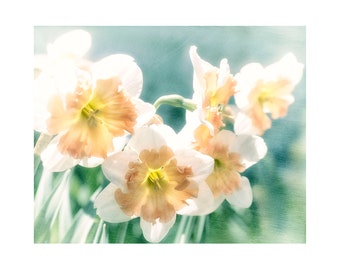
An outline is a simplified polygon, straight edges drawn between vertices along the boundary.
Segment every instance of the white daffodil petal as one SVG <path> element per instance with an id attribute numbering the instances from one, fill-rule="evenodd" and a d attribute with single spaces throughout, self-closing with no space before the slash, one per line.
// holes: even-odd
<path id="1" fill-rule="evenodd" d="M 137 122 L 135 126 L 135 129 L 137 129 L 142 126 L 146 124 L 151 120 L 154 115 L 156 111 L 155 107 L 152 105 L 143 101 L 140 99 L 132 99 L 135 107 L 137 111 L 138 116 L 137 118 Z"/>
<path id="2" fill-rule="evenodd" d="M 58 58 L 59 57 L 81 57 L 89 50 L 92 41 L 89 33 L 83 30 L 72 30 L 58 37 L 53 44 L 48 45 L 48 52 L 49 56 Z"/>
<path id="3" fill-rule="evenodd" d="M 79 162 L 79 166 L 80 165 L 84 167 L 91 168 L 98 166 L 103 163 L 104 159 L 103 158 L 91 157 L 89 158 L 84 158 Z"/>
<path id="4" fill-rule="evenodd" d="M 97 213 L 99 217 L 108 222 L 114 223 L 118 223 L 128 221 L 132 218 L 131 217 L 125 214 L 117 203 L 114 197 L 114 195 L 115 191 L 118 187 L 111 183 L 104 189 L 104 190 L 99 193 L 94 202 L 94 208 L 96 208 Z"/>
<path id="5" fill-rule="evenodd" d="M 143 79 L 142 72 L 131 56 L 122 54 L 117 54 L 108 56 L 93 64 L 92 69 L 92 73 L 95 79 L 105 79 L 116 76 L 120 79 L 122 84 L 122 88 L 126 91 L 133 97 L 138 97 L 142 89 Z"/>
<path id="6" fill-rule="evenodd" d="M 72 167 L 73 167 L 79 163 L 79 160 L 75 159 L 68 155 L 63 155 L 58 149 L 58 144 L 60 136 L 60 135 L 55 137 L 41 154 L 41 158 L 44 168 L 54 172 L 59 172 L 64 171 Z"/>
<path id="7" fill-rule="evenodd" d="M 176 215 L 174 215 L 174 216 L 169 222 L 165 223 L 160 223 L 158 219 L 154 224 L 153 224 L 144 220 L 141 217 L 140 221 L 140 225 L 142 229 L 143 233 L 144 236 L 147 241 L 157 243 L 161 241 L 167 234 L 171 228 L 174 224 L 176 219 Z"/>
<path id="8" fill-rule="evenodd" d="M 123 189 L 125 186 L 125 176 L 128 170 L 128 168 L 130 161 L 133 161 L 138 160 L 138 156 L 136 152 L 130 150 L 126 150 L 122 152 L 119 152 L 110 156 L 106 159 L 105 160 L 102 165 L 102 170 L 106 178 L 118 186 Z"/>
<path id="9" fill-rule="evenodd" d="M 304 64 L 297 62 L 297 60 L 293 53 L 287 53 L 286 55 L 282 57 L 279 61 L 266 67 L 265 72 L 266 70 L 266 75 L 265 80 L 268 81 L 277 80 L 281 78 L 287 79 L 287 80 L 291 81 L 294 86 L 300 81 L 303 73 Z"/>
<path id="10" fill-rule="evenodd" d="M 231 146 L 230 151 L 239 153 L 241 156 L 242 162 L 246 167 L 247 168 L 254 164 L 265 156 L 267 152 L 267 147 L 263 139 L 263 138 L 257 136 L 251 135 L 238 135 L 236 138 L 235 143 Z"/>
<path id="11" fill-rule="evenodd" d="M 247 134 L 249 135 L 258 133 L 258 131 L 254 126 L 252 123 L 252 119 L 244 113 L 242 112 L 238 112 L 235 117 L 234 124 L 234 130 L 237 135 L 242 134 Z"/>
<path id="12" fill-rule="evenodd" d="M 194 175 L 189 177 L 199 183 L 203 181 L 210 175 L 213 170 L 214 166 L 214 159 L 209 156 L 201 153 L 192 149 L 185 149 L 183 150 L 179 150 L 175 152 L 175 157 L 177 161 L 177 165 L 180 166 L 190 166 Z"/>
<path id="13" fill-rule="evenodd" d="M 241 177 L 241 185 L 240 189 L 236 190 L 232 193 L 228 195 L 226 195 L 226 200 L 232 205 L 236 207 L 243 208 L 249 208 L 252 203 L 253 198 L 252 189 L 248 179 L 245 177 Z"/>
<path id="14" fill-rule="evenodd" d="M 236 92 L 234 96 L 236 105 L 240 108 L 243 109 L 247 108 L 249 105 L 249 100 L 248 96 L 251 91 L 256 85 L 258 81 L 258 80 L 262 78 L 264 73 L 264 68 L 258 63 L 252 63 L 245 65 L 240 71 L 240 72 L 235 75 L 235 79 L 237 83 L 235 87 Z"/>
<path id="15" fill-rule="evenodd" d="M 216 199 L 214 197 L 209 187 L 206 183 L 207 182 L 202 182 L 199 186 L 199 191 L 197 197 L 197 198 L 190 199 L 186 200 L 187 206 L 177 211 L 177 214 L 184 215 L 189 215 L 193 216 L 200 215 L 206 215 L 216 210 L 225 199 L 225 197 L 221 196 Z"/>
<path id="16" fill-rule="evenodd" d="M 125 72 L 120 75 L 120 78 L 122 82 L 122 88 L 128 92 L 131 96 L 132 97 L 139 97 L 141 93 L 142 89 L 143 81 L 143 75 L 141 70 L 138 65 L 134 62 L 130 64 L 129 68 L 124 71 Z"/>
<path id="17" fill-rule="evenodd" d="M 152 125 L 148 127 L 142 127 L 136 131 L 136 132 L 131 138 L 128 144 L 128 147 L 134 150 L 139 153 L 143 150 L 158 149 L 162 146 L 169 145 L 169 143 L 166 138 L 170 139 L 171 137 L 176 138 L 176 134 L 169 126 L 163 125 Z"/>
<path id="18" fill-rule="evenodd" d="M 221 60 L 217 83 L 217 87 L 220 87 L 229 79 L 230 75 L 230 68 L 228 62 L 229 61 L 225 58 Z"/>
<path id="19" fill-rule="evenodd" d="M 205 94 L 206 84 L 205 74 L 208 72 L 218 72 L 218 68 L 213 66 L 209 62 L 205 61 L 198 55 L 196 46 L 191 46 L 189 52 L 190 58 L 194 69 L 193 84 L 194 91 L 193 100 L 197 102 L 198 104 L 202 104 L 204 99 Z"/>
<path id="20" fill-rule="evenodd" d="M 228 130 L 221 130 L 221 131 L 217 133 L 215 137 L 213 139 L 215 144 L 223 145 L 227 145 L 229 146 L 234 144 L 236 140 L 236 135 L 232 132 Z"/>

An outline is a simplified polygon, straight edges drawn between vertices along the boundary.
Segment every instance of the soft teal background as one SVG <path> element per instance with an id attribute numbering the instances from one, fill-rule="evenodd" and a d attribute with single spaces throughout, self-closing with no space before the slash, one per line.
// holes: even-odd
<path id="1" fill-rule="evenodd" d="M 190 99 L 192 93 L 192 82 L 193 70 L 189 55 L 189 47 L 196 44 L 200 57 L 218 67 L 221 58 L 227 58 L 232 74 L 236 74 L 242 66 L 251 62 L 259 62 L 265 66 L 277 61 L 288 52 L 293 52 L 299 61 L 306 64 L 306 27 L 244 27 L 211 26 L 155 27 L 47 27 L 38 26 L 34 28 L 35 39 L 34 54 L 45 53 L 47 43 L 52 42 L 61 34 L 72 29 L 80 28 L 88 31 L 92 37 L 92 46 L 86 57 L 95 61 L 110 54 L 125 53 L 133 56 L 143 72 L 144 78 L 142 100 L 152 103 L 159 97 L 166 94 L 179 94 Z M 254 200 L 251 208 L 242 210 L 233 208 L 225 201 L 217 211 L 206 217 L 201 240 L 196 239 L 199 218 L 192 219 L 188 230 L 189 242 L 216 243 L 306 243 L 306 171 L 305 128 L 306 98 L 305 67 L 304 76 L 294 91 L 295 101 L 290 107 L 286 118 L 274 121 L 272 129 L 268 130 L 263 137 L 268 147 L 268 154 L 264 159 L 244 173 L 249 179 L 253 188 Z M 81 209 L 95 217 L 94 212 L 88 202 L 90 196 L 97 187 L 108 183 L 99 168 L 91 169 L 76 167 L 71 180 L 70 198 L 73 216 Z M 107 224 L 110 242 L 145 243 L 139 227 L 139 219 L 127 223 L 117 224 Z M 184 124 L 184 110 L 164 105 L 158 111 L 166 123 L 179 131 Z M 35 224 L 35 242 L 56 242 L 52 230 L 46 235 L 46 228 L 40 224 Z M 168 243 L 174 242 L 181 219 L 179 215 L 175 225 L 163 242 Z M 41 171 L 41 165 L 38 166 L 39 157 L 35 157 L 36 172 L 34 181 L 35 193 L 37 188 Z M 98 222 L 96 218 L 92 231 Z"/>

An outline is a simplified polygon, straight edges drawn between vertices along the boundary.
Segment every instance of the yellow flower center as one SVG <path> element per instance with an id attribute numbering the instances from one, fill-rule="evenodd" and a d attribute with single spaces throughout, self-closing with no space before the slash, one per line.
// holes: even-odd
<path id="1" fill-rule="evenodd" d="M 50 134 L 54 134 L 63 133 L 59 141 L 58 147 L 61 153 L 70 155 L 75 158 L 79 159 L 87 157 L 96 157 L 105 158 L 110 151 L 113 151 L 113 144 L 112 140 L 116 137 L 123 136 L 126 131 L 132 133 L 136 122 L 137 114 L 134 106 L 123 90 L 119 90 L 120 80 L 117 78 L 111 78 L 106 80 L 98 80 L 94 88 L 90 87 L 86 88 L 81 85 L 72 93 L 67 94 L 64 100 L 59 96 L 55 96 L 50 100 L 49 109 L 51 115 L 47 122 L 48 130 Z"/>
<path id="2" fill-rule="evenodd" d="M 166 223 L 171 220 L 178 210 L 186 206 L 186 200 L 197 196 L 198 188 L 196 184 L 189 179 L 192 174 L 192 169 L 188 166 L 178 166 L 171 149 L 166 146 L 162 146 L 159 151 L 153 150 L 145 150 L 141 152 L 139 158 L 141 160 L 129 163 L 129 169 L 125 177 L 127 185 L 127 189 L 123 191 L 119 188 L 115 194 L 116 201 L 127 215 L 134 216 L 140 216 L 146 221 L 154 223 L 158 218 L 160 222 Z"/>
<path id="3" fill-rule="evenodd" d="M 88 121 L 88 124 L 89 128 L 95 128 L 98 124 L 102 123 L 102 122 L 98 116 L 99 110 L 95 108 L 95 106 L 90 103 L 89 103 L 82 109 L 81 113 L 84 118 Z"/>

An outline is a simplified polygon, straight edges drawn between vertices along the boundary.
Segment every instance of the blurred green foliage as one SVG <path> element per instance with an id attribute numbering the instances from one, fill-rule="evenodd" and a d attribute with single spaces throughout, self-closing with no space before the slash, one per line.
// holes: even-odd
<path id="1" fill-rule="evenodd" d="M 50 27 L 38 26 L 34 28 L 35 39 L 34 54 L 46 54 L 46 45 L 56 39 L 61 34 L 72 29 L 81 28 L 92 34 L 92 46 L 86 57 L 91 60 L 96 61 L 110 54 L 123 53 L 128 54 L 135 58 L 143 73 L 143 90 L 141 98 L 145 101 L 152 103 L 160 96 L 168 94 L 178 94 L 191 99 L 192 93 L 193 68 L 189 56 L 189 47 L 195 44 L 198 48 L 198 54 L 205 60 L 218 67 L 221 58 L 227 58 L 232 74 L 236 74 L 242 66 L 251 62 L 258 62 L 265 66 L 275 62 L 288 52 L 293 52 L 299 61 L 306 64 L 306 28 L 300 26 L 278 27 L 232 26 L 198 26 L 126 27 L 120 26 L 90 27 Z M 187 242 L 216 243 L 306 243 L 306 161 L 305 138 L 306 89 L 305 68 L 304 75 L 294 92 L 295 101 L 289 108 L 287 117 L 274 121 L 272 128 L 265 133 L 263 137 L 268 147 L 267 156 L 244 173 L 249 179 L 253 188 L 254 201 L 249 209 L 234 209 L 225 201 L 216 211 L 205 218 L 195 217 L 188 219 L 177 215 L 176 223 L 162 243 L 171 243 L 178 239 L 178 230 L 183 224 L 186 228 Z M 80 239 L 73 237 L 76 228 L 83 224 L 89 224 L 85 242 L 95 242 L 99 239 L 113 243 L 145 243 L 139 224 L 139 219 L 119 224 L 102 223 L 93 210 L 90 198 L 97 188 L 107 185 L 108 181 L 102 173 L 100 167 L 90 169 L 76 166 L 71 175 L 69 194 L 71 214 L 73 218 L 73 227 L 64 236 L 62 240 L 54 236 L 56 223 L 45 223 L 44 218 L 35 224 L 35 242 L 76 242 Z M 164 105 L 157 111 L 162 117 L 165 123 L 171 126 L 178 132 L 185 123 L 185 111 L 178 108 Z M 35 169 L 34 190 L 36 194 L 42 172 L 39 156 L 35 156 Z M 107 233 L 107 239 L 103 239 L 103 230 Z M 85 215 L 90 218 L 81 220 Z M 35 142 L 39 134 L 35 133 Z M 61 178 L 55 173 L 54 178 Z"/>

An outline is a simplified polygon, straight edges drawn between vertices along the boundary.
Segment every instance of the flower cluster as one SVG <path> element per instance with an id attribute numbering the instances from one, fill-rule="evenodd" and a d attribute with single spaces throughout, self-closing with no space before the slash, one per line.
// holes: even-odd
<path id="1" fill-rule="evenodd" d="M 78 165 L 86 167 L 101 166 L 104 175 L 110 182 L 96 197 L 94 203 L 98 216 L 105 221 L 113 223 L 125 222 L 134 218 L 139 218 L 144 237 L 151 242 L 160 242 L 175 223 L 176 215 L 206 215 L 216 210 L 225 199 L 235 207 L 248 208 L 252 203 L 253 197 L 250 182 L 243 174 L 245 170 L 266 156 L 267 147 L 261 135 L 271 127 L 271 119 L 283 118 L 287 113 L 288 107 L 294 100 L 292 92 L 302 76 L 303 67 L 290 52 L 275 64 L 265 67 L 257 63 L 246 64 L 235 76 L 231 74 L 227 59 L 222 59 L 218 68 L 200 58 L 194 45 L 189 52 L 194 71 L 193 76 L 193 96 L 184 103 L 182 97 L 170 95 L 159 98 L 162 102 L 187 109 L 186 120 L 182 130 L 177 133 L 156 114 L 157 106 L 140 100 L 143 82 L 142 71 L 131 56 L 122 54 L 110 55 L 95 63 L 83 57 L 91 46 L 91 36 L 83 30 L 74 30 L 63 35 L 47 47 L 47 55 L 37 56 L 35 66 L 35 130 L 42 134 L 36 145 L 36 153 L 40 154 L 44 169 L 55 172 L 64 171 Z"/>

